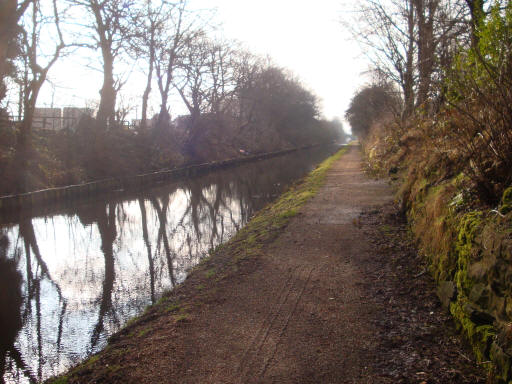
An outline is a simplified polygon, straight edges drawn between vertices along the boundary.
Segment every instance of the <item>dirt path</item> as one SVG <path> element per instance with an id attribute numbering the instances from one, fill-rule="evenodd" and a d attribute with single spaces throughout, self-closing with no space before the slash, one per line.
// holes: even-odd
<path id="1" fill-rule="evenodd" d="M 325 184 L 314 198 L 307 203 L 279 237 L 265 248 L 261 256 L 242 263 L 237 274 L 219 282 L 176 323 L 176 316 L 161 316 L 149 321 L 145 337 L 122 337 L 114 341 L 115 348 L 124 352 L 103 362 L 108 374 L 85 370 L 75 381 L 82 382 L 183 383 L 480 383 L 482 377 L 454 335 L 454 327 L 435 299 L 433 286 L 426 274 L 416 275 L 423 267 L 404 237 L 403 224 L 392 211 L 392 191 L 385 182 L 370 180 L 361 170 L 359 149 L 353 146 L 328 172 Z M 386 231 L 379 230 L 384 224 Z"/>

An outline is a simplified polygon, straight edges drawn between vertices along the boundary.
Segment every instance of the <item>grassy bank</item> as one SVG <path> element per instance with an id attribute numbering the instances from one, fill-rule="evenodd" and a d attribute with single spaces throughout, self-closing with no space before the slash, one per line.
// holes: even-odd
<path id="1" fill-rule="evenodd" d="M 344 148 L 328 158 L 306 177 L 293 185 L 273 203 L 268 205 L 260 211 L 228 242 L 211 251 L 210 256 L 194 269 L 183 284 L 165 295 L 154 305 L 148 307 L 144 313 L 128 322 L 121 330 L 110 338 L 107 347 L 102 351 L 60 376 L 49 380 L 48 383 L 114 382 L 122 382 L 126 354 L 137 350 L 137 347 L 144 343 L 148 334 L 161 331 L 158 325 L 165 320 L 168 327 L 172 327 L 174 332 L 180 332 L 179 328 L 188 322 L 192 321 L 194 312 L 198 311 L 211 300 L 219 286 L 229 283 L 231 277 L 245 273 L 257 267 L 258 257 L 265 246 L 275 240 L 293 217 L 299 213 L 302 206 L 317 193 L 324 181 L 327 172 L 331 165 L 346 152 L 348 148 Z"/>

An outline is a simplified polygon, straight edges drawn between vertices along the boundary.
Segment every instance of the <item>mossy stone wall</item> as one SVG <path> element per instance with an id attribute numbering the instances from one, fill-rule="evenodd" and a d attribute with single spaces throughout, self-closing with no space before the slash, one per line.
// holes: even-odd
<path id="1" fill-rule="evenodd" d="M 438 294 L 442 302 L 450 311 L 459 327 L 471 344 L 477 358 L 489 371 L 490 382 L 512 384 L 512 378 L 512 188 L 507 189 L 497 210 L 481 211 L 467 209 L 457 189 L 455 180 L 448 180 L 436 185 L 431 185 L 425 180 L 416 180 L 402 198 L 405 199 L 412 230 L 430 264 L 431 271 L 438 284 Z"/>

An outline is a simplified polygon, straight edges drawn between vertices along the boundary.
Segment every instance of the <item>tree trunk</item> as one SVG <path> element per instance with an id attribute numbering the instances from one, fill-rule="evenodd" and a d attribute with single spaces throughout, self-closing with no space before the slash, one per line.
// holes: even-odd
<path id="1" fill-rule="evenodd" d="M 97 115 L 97 120 L 98 124 L 101 128 L 106 129 L 114 123 L 115 114 L 116 94 L 115 83 L 113 71 L 114 59 L 114 54 L 112 50 L 113 46 L 113 31 L 109 30 L 109 23 L 114 22 L 115 16 L 107 17 L 106 20 L 103 19 L 102 10 L 105 4 L 101 4 L 94 0 L 89 0 L 89 5 L 94 15 L 96 23 L 95 28 L 98 35 L 103 62 L 103 74 L 104 78 L 102 87 L 100 91 L 100 102 Z"/>
<path id="2" fill-rule="evenodd" d="M 27 192 L 29 186 L 28 183 L 28 167 L 29 161 L 28 161 L 31 151 L 32 142 L 31 141 L 31 126 L 33 118 L 33 110 L 27 110 L 26 108 L 24 118 L 20 125 L 20 128 L 17 134 L 14 161 L 13 165 L 17 170 L 15 176 L 15 186 L 14 186 L 16 193 L 22 193 Z"/>
<path id="3" fill-rule="evenodd" d="M 115 116 L 116 92 L 114 86 L 113 63 L 114 60 L 111 53 L 108 49 L 102 49 L 102 53 L 104 62 L 104 76 L 103 85 L 100 94 L 100 102 L 97 117 L 98 122 L 101 127 L 106 128 L 113 125 Z"/>
<path id="4" fill-rule="evenodd" d="M 150 48 L 149 63 L 149 67 L 147 79 L 146 87 L 143 94 L 142 103 L 142 107 L 140 129 L 142 131 L 147 131 L 147 111 L 148 101 L 149 95 L 151 91 L 151 84 L 153 76 L 154 63 L 155 59 L 155 46 L 154 37 L 155 31 L 152 27 L 151 34 Z"/>
<path id="5" fill-rule="evenodd" d="M 168 94 L 164 93 L 166 94 L 162 94 L 161 99 L 161 103 L 157 124 L 157 129 L 160 130 L 164 129 L 164 127 L 168 126 L 170 121 L 170 115 L 168 109 L 167 111 L 167 106 Z"/>
<path id="6" fill-rule="evenodd" d="M 17 169 L 15 180 L 15 189 L 17 193 L 27 192 L 29 187 L 28 182 L 28 171 L 29 160 L 32 150 L 32 127 L 36 103 L 37 98 L 42 85 L 47 75 L 44 73 L 39 80 L 31 82 L 30 89 L 25 92 L 30 93 L 30 97 L 24 100 L 24 117 L 20 125 L 20 128 L 16 137 L 16 144 L 14 160 L 14 165 Z"/>
<path id="7" fill-rule="evenodd" d="M 415 98 L 414 89 L 414 43 L 415 45 L 414 36 L 414 28 L 415 24 L 414 9 L 412 2 L 408 2 L 407 6 L 408 18 L 408 45 L 406 55 L 405 71 L 403 75 L 402 86 L 404 97 L 404 104 L 403 118 L 406 119 L 411 115 L 414 109 Z"/>
<path id="8" fill-rule="evenodd" d="M 427 101 L 431 84 L 431 79 L 434 62 L 434 39 L 433 28 L 434 16 L 437 10 L 438 0 L 415 0 L 418 29 L 418 65 L 419 79 L 417 101 L 418 106 L 425 104 Z"/>
<path id="9" fill-rule="evenodd" d="M 471 42 L 474 49 L 478 48 L 479 39 L 477 31 L 478 31 L 480 21 L 484 14 L 483 5 L 483 0 L 466 0 L 466 3 L 470 11 L 471 20 L 470 24 L 471 28 Z"/>

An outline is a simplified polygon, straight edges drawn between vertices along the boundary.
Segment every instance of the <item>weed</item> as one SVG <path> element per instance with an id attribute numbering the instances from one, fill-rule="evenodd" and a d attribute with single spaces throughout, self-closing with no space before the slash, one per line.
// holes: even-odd
<path id="1" fill-rule="evenodd" d="M 184 313 L 182 313 L 180 314 L 175 316 L 174 319 L 176 323 L 185 322 L 189 320 L 189 318 L 188 314 Z"/>
<path id="2" fill-rule="evenodd" d="M 116 364 L 112 365 L 107 364 L 106 367 L 111 373 L 115 373 L 120 370 L 121 370 L 122 367 L 121 366 Z"/>
<path id="3" fill-rule="evenodd" d="M 296 209 L 291 209 L 287 211 L 286 211 L 281 214 L 281 217 L 287 219 L 285 218 L 290 218 L 296 216 L 298 213 Z"/>
<path id="4" fill-rule="evenodd" d="M 169 296 L 164 295 L 154 304 L 157 306 L 164 305 L 166 302 L 170 300 Z"/>
<path id="5" fill-rule="evenodd" d="M 215 268 L 212 268 L 208 270 L 205 273 L 205 277 L 208 278 L 212 278 L 216 273 Z"/>
<path id="6" fill-rule="evenodd" d="M 165 312 L 167 313 L 171 312 L 175 312 L 181 309 L 180 305 L 177 303 L 173 303 L 165 308 Z"/>
<path id="7" fill-rule="evenodd" d="M 140 316 L 136 316 L 134 317 L 133 317 L 126 322 L 122 329 L 126 329 L 130 327 L 136 323 L 140 318 Z"/>
<path id="8" fill-rule="evenodd" d="M 92 356 L 82 365 L 87 366 L 88 366 L 92 365 L 98 361 L 100 357 L 98 353 L 97 355 Z"/>
<path id="9" fill-rule="evenodd" d="M 140 338 L 145 336 L 147 334 L 152 330 L 149 326 L 148 328 L 146 328 L 139 332 L 137 336 L 138 337 Z"/>

